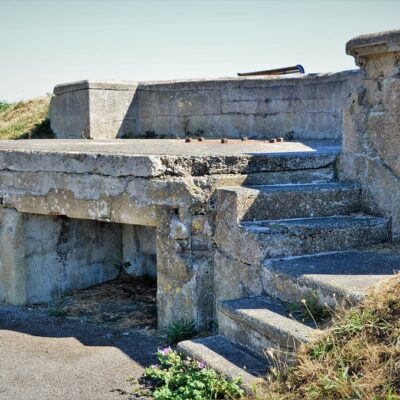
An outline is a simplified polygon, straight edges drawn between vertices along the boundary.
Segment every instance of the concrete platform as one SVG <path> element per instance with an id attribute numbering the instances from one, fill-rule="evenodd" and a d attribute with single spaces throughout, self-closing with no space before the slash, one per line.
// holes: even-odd
<path id="1" fill-rule="evenodd" d="M 236 174 L 301 169 L 319 168 L 332 164 L 340 149 L 337 142 L 327 141 L 270 143 L 260 140 L 251 140 L 243 142 L 239 140 L 231 140 L 226 145 L 217 140 L 187 143 L 182 139 L 131 139 L 122 140 L 98 141 L 84 140 L 39 140 L 1 141 L 0 146 L 0 170 L 43 172 L 92 173 L 101 175 L 119 177 L 123 176 L 148 177 L 158 177 L 163 175 L 176 176 L 192 175 L 197 176 L 232 173 Z"/>
<path id="2" fill-rule="evenodd" d="M 42 139 L 44 140 L 6 140 L 0 142 L 0 151 L 30 151 L 72 153 L 76 152 L 83 153 L 138 155 L 153 155 L 192 156 L 223 155 L 234 156 L 278 153 L 321 152 L 336 152 L 340 150 L 339 142 L 327 140 L 311 141 L 298 141 L 278 143 L 272 143 L 262 140 L 249 140 L 245 141 L 229 139 L 227 144 L 222 144 L 220 140 L 206 139 L 201 143 L 194 139 L 190 143 L 186 143 L 184 139 L 132 139 L 98 140 L 94 141 L 77 139 L 63 140 Z"/>

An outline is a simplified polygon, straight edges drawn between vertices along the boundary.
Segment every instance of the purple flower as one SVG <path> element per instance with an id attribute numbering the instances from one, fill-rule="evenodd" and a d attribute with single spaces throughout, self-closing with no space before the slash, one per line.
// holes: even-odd
<path id="1" fill-rule="evenodd" d="M 158 368 L 158 364 L 153 364 L 151 367 L 151 368 L 156 369 Z"/>
<path id="2" fill-rule="evenodd" d="M 200 361 L 198 365 L 200 369 L 204 369 L 206 366 L 205 362 L 204 361 Z"/>
<path id="3" fill-rule="evenodd" d="M 167 355 L 173 350 L 169 347 L 167 347 L 162 350 L 161 351 L 162 354 L 165 355 Z"/>

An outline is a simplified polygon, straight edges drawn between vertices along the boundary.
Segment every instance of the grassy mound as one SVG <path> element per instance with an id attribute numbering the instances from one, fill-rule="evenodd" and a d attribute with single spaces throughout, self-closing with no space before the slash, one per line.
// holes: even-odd
<path id="1" fill-rule="evenodd" d="M 348 310 L 341 310 L 334 318 L 332 326 L 313 343 L 300 349 L 299 354 L 299 363 L 294 367 L 274 368 L 272 381 L 264 388 L 257 398 L 261 400 L 372 400 L 400 400 L 400 275 L 397 275 L 375 291 L 370 293 L 363 303 Z"/>
<path id="2" fill-rule="evenodd" d="M 0 100 L 0 140 L 9 139 L 52 138 L 53 134 L 50 127 L 50 123 L 47 118 L 50 100 L 51 96 L 47 96 L 26 101 L 22 101 L 17 103 L 8 103 Z"/>

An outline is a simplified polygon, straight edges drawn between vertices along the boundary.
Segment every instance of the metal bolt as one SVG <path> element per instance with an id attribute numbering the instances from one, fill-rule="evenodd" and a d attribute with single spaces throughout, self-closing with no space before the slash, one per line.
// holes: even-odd
<path id="1" fill-rule="evenodd" d="M 188 143 L 192 142 L 191 141 L 191 138 L 187 137 L 186 139 L 185 137 L 185 142 Z"/>
<path id="2" fill-rule="evenodd" d="M 275 138 L 271 138 L 270 140 L 269 138 L 269 143 L 276 143 L 277 140 Z"/>
<path id="3" fill-rule="evenodd" d="M 241 141 L 246 141 L 249 139 L 245 136 L 242 136 L 241 139 Z"/>
<path id="4" fill-rule="evenodd" d="M 284 142 L 284 138 L 282 137 L 280 137 L 275 140 L 278 142 Z"/>
<path id="5" fill-rule="evenodd" d="M 198 139 L 197 139 L 199 142 L 203 142 L 204 140 L 204 138 L 202 137 L 198 137 Z"/>

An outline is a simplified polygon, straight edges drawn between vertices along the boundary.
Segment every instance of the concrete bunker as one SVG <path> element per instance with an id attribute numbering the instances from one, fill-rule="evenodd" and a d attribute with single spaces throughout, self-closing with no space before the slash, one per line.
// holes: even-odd
<path id="1" fill-rule="evenodd" d="M 85 288 L 117 278 L 122 272 L 137 276 L 147 275 L 156 280 L 156 229 L 151 227 L 57 216 L 21 213 L 8 209 L 1 209 L 1 232 L 4 239 L 0 244 L 3 257 L 0 266 L 0 300 L 16 304 L 31 304 L 49 301 L 56 296 L 68 293 L 76 289 Z M 18 249 L 14 244 L 19 242 Z"/>

